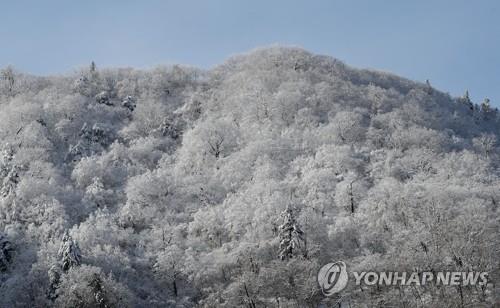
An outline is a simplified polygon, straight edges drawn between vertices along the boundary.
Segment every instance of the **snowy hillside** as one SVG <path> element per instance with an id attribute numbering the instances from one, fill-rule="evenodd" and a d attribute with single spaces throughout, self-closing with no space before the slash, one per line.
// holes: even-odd
<path id="1" fill-rule="evenodd" d="M 500 114 L 487 102 L 472 103 L 466 94 L 457 99 L 431 86 L 380 72 L 354 69 L 331 57 L 315 55 L 300 49 L 272 47 L 233 57 L 209 71 L 179 66 L 159 67 L 151 70 L 87 68 L 66 76 L 34 77 L 9 68 L 2 70 L 0 89 L 0 307 L 317 307 L 322 303 L 330 307 L 338 302 L 355 307 L 490 307 L 500 302 L 500 170 Z M 489 272 L 493 283 L 485 287 L 427 286 L 390 288 L 348 286 L 339 296 L 326 298 L 317 284 L 317 272 L 323 264 L 342 259 L 352 270 L 444 270 Z"/>

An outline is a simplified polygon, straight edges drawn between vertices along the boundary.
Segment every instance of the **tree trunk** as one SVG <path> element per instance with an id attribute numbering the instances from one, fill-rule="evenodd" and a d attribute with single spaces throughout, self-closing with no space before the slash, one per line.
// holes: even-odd
<path id="1" fill-rule="evenodd" d="M 175 297 L 179 296 L 178 295 L 178 290 L 176 282 L 176 280 L 174 277 L 173 284 L 173 289 Z"/>

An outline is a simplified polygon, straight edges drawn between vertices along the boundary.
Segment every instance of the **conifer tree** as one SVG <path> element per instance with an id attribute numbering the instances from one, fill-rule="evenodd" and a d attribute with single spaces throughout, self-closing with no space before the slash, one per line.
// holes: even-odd
<path id="1" fill-rule="evenodd" d="M 53 301 L 57 298 L 57 290 L 60 284 L 60 280 L 61 276 L 60 268 L 58 265 L 54 265 L 49 269 L 48 273 L 49 279 L 49 288 L 47 292 L 47 298 Z"/>
<path id="2" fill-rule="evenodd" d="M 462 97 L 460 97 L 459 101 L 466 106 L 471 110 L 475 109 L 474 108 L 474 106 L 470 98 L 470 96 L 468 90 L 466 90 L 466 91 Z"/>
<path id="3" fill-rule="evenodd" d="M 487 119 L 492 110 L 490 104 L 490 100 L 487 98 L 485 98 L 483 102 L 481 104 L 480 109 L 484 119 Z"/>
<path id="4" fill-rule="evenodd" d="M 430 96 L 433 92 L 433 88 L 429 80 L 430 79 L 426 79 L 426 89 L 425 89 Z"/>
<path id="5" fill-rule="evenodd" d="M 63 237 L 62 242 L 60 248 L 58 252 L 58 257 L 60 258 L 62 270 L 67 272 L 70 268 L 81 265 L 81 253 L 78 245 L 66 231 Z"/>
<path id="6" fill-rule="evenodd" d="M 99 73 L 97 69 L 97 67 L 94 61 L 92 61 L 89 68 L 89 81 L 94 85 L 92 86 L 96 86 L 98 85 L 99 77 Z M 94 90 L 96 90 L 95 88 Z"/>
<path id="7" fill-rule="evenodd" d="M 14 152 L 12 148 L 9 144 L 7 144 L 0 157 L 0 177 L 3 178 L 7 176 L 10 170 L 11 163 L 13 159 L 14 155 Z"/>
<path id="8" fill-rule="evenodd" d="M 19 178 L 18 169 L 19 169 L 15 164 L 9 171 L 5 178 L 3 179 L 3 183 L 1 191 L 1 196 L 5 198 L 6 197 L 15 190 L 16 187 L 19 182 Z"/>
<path id="9" fill-rule="evenodd" d="M 278 228 L 278 232 L 280 241 L 279 250 L 279 258 L 282 260 L 287 260 L 292 258 L 298 255 L 301 245 L 304 241 L 303 236 L 304 234 L 299 225 L 292 209 L 289 204 L 286 209 L 281 213 L 282 223 Z"/>
<path id="10" fill-rule="evenodd" d="M 13 250 L 13 247 L 11 243 L 4 234 L 0 234 L 0 272 L 7 270 L 8 263 L 11 261 L 11 254 Z"/>
<path id="11" fill-rule="evenodd" d="M 136 106 L 136 101 L 134 97 L 129 95 L 122 101 L 122 107 L 123 107 L 127 109 L 131 112 L 132 112 L 135 110 Z"/>
<path id="12" fill-rule="evenodd" d="M 89 285 L 91 288 L 92 292 L 94 296 L 95 302 L 98 306 L 96 307 L 102 308 L 106 308 L 110 306 L 107 303 L 105 291 L 101 277 L 96 273 L 94 273 L 91 278 Z"/>
<path id="13" fill-rule="evenodd" d="M 94 61 L 92 61 L 90 65 L 90 68 L 89 69 L 91 74 L 96 73 L 96 65 Z"/>

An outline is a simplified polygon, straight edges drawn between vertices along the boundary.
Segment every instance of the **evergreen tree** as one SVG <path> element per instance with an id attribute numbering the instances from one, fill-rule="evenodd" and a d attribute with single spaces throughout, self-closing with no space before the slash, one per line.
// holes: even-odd
<path id="1" fill-rule="evenodd" d="M 490 104 L 490 100 L 487 98 L 485 98 L 483 102 L 481 104 L 480 109 L 484 119 L 487 119 L 492 110 Z"/>
<path id="2" fill-rule="evenodd" d="M 287 260 L 292 258 L 297 255 L 298 255 L 300 246 L 304 241 L 303 236 L 304 234 L 299 225 L 292 209 L 289 205 L 281 214 L 282 224 L 278 228 L 279 237 L 280 241 L 279 250 L 279 258 L 282 260 Z"/>
<path id="3" fill-rule="evenodd" d="M 100 125 L 96 123 L 91 127 L 85 122 L 81 129 L 79 134 L 80 140 L 74 145 L 70 145 L 68 152 L 65 157 L 65 160 L 75 162 L 86 156 L 92 155 L 102 150 L 102 148 L 110 144 L 110 138 L 108 134 L 108 130 L 104 128 Z"/>
<path id="4" fill-rule="evenodd" d="M 74 88 L 77 92 L 84 96 L 89 97 L 95 97 L 99 90 L 99 75 L 96 67 L 95 62 L 92 61 L 89 67 L 88 71 L 84 71 L 80 77 L 75 81 Z"/>
<path id="5" fill-rule="evenodd" d="M 470 97 L 468 90 L 467 89 L 463 96 L 459 98 L 459 102 L 463 104 L 469 108 L 471 110 L 472 110 L 474 109 L 474 105 L 471 100 Z"/>
<path id="6" fill-rule="evenodd" d="M 10 170 L 7 175 L 3 180 L 3 183 L 1 191 L 1 196 L 5 198 L 6 197 L 14 191 L 16 187 L 19 182 L 19 178 L 18 169 L 19 169 L 15 164 Z"/>
<path id="7" fill-rule="evenodd" d="M 57 290 L 59 286 L 61 278 L 61 274 L 59 265 L 54 265 L 49 269 L 48 273 L 49 279 L 49 288 L 47 292 L 47 298 L 53 301 L 57 298 Z"/>
<path id="8" fill-rule="evenodd" d="M 102 146 L 106 146 L 109 142 L 106 130 L 100 125 L 96 122 L 92 127 L 91 133 L 92 135 L 91 141 L 95 144 L 98 144 Z"/>
<path id="9" fill-rule="evenodd" d="M 60 258 L 62 270 L 67 272 L 70 268 L 81 265 L 81 253 L 78 245 L 66 231 L 63 237 L 62 242 L 60 248 L 58 252 L 58 257 Z"/>
<path id="10" fill-rule="evenodd" d="M 89 68 L 89 81 L 95 86 L 99 85 L 98 84 L 99 78 L 99 74 L 97 68 L 97 67 L 94 61 L 92 61 Z"/>
<path id="11" fill-rule="evenodd" d="M 135 110 L 136 106 L 136 102 L 133 96 L 128 95 L 122 102 L 122 107 L 123 107 L 127 109 L 131 112 L 132 112 Z"/>
<path id="12" fill-rule="evenodd" d="M 166 117 L 163 121 L 163 122 L 160 128 L 161 134 L 164 136 L 168 136 L 175 140 L 179 138 L 181 132 L 180 131 L 178 127 L 178 123 L 176 123 L 174 119 L 170 117 Z"/>
<path id="13" fill-rule="evenodd" d="M 12 244 L 11 243 L 4 234 L 0 234 L 0 272 L 8 270 L 7 269 L 8 264 L 11 260 L 11 254 L 13 250 Z"/>
<path id="14" fill-rule="evenodd" d="M 96 273 L 94 273 L 91 278 L 89 285 L 91 288 L 92 292 L 94 296 L 95 302 L 98 306 L 97 307 L 101 308 L 105 308 L 110 307 L 107 303 L 106 297 L 105 295 L 105 291 L 101 277 Z"/>
<path id="15" fill-rule="evenodd" d="M 9 144 L 7 144 L 2 152 L 0 156 L 0 178 L 3 178 L 7 176 L 10 170 L 12 161 L 14 156 L 14 152 L 12 148 Z"/>
<path id="16" fill-rule="evenodd" d="M 96 65 L 94 61 L 92 61 L 89 68 L 90 73 L 92 74 L 96 73 L 97 70 Z"/>
<path id="17" fill-rule="evenodd" d="M 114 105 L 110 98 L 110 96 L 108 92 L 106 91 L 102 91 L 96 95 L 95 98 L 95 102 L 99 104 L 110 106 L 112 106 Z"/>
<path id="18" fill-rule="evenodd" d="M 107 138 L 105 129 L 103 129 L 100 125 L 96 123 L 91 127 L 86 123 L 85 122 L 80 132 L 80 138 L 81 136 L 83 142 L 89 146 L 93 144 L 97 144 L 106 145 L 108 141 Z"/>
<path id="19" fill-rule="evenodd" d="M 88 122 L 85 122 L 80 131 L 80 132 L 79 136 L 85 141 L 89 143 L 91 142 L 92 138 L 92 130 L 87 123 Z"/>
<path id="20" fill-rule="evenodd" d="M 433 88 L 429 80 L 430 79 L 426 79 L 426 89 L 425 89 L 428 94 L 432 94 L 433 92 Z"/>
<path id="21" fill-rule="evenodd" d="M 89 81 L 92 88 L 92 94 L 96 95 L 95 94 L 99 91 L 98 90 L 100 83 L 99 73 L 97 69 L 96 65 L 94 61 L 92 61 L 90 65 L 89 72 Z"/>

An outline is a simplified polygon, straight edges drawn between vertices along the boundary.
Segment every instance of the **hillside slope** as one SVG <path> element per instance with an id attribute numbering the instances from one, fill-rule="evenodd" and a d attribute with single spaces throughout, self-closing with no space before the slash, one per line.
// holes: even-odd
<path id="1" fill-rule="evenodd" d="M 352 270 L 487 271 L 494 283 L 482 288 L 422 286 L 418 288 L 361 288 L 350 286 L 342 292 L 340 302 L 356 307 L 392 306 L 405 307 L 489 307 L 499 302 L 500 192 L 499 154 L 500 115 L 486 103 L 478 106 L 465 97 L 454 98 L 428 85 L 380 72 L 354 69 L 330 57 L 314 55 L 302 49 L 274 47 L 239 55 L 208 71 L 182 66 L 160 67 L 146 71 L 131 69 L 97 69 L 94 65 L 69 76 L 35 77 L 5 69 L 0 86 L 0 260 L 0 307 L 316 307 L 321 303 L 333 305 L 340 297 L 324 297 L 315 277 L 322 264 L 342 259 Z"/>

